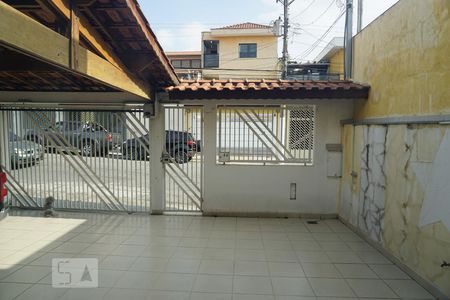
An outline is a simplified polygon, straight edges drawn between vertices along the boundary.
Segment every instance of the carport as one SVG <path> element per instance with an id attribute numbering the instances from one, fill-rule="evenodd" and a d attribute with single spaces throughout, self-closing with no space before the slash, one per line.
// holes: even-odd
<path id="1" fill-rule="evenodd" d="M 14 206 L 26 208 L 42 208 L 44 199 L 53 195 L 56 208 L 139 212 L 150 212 L 150 163 L 147 159 L 140 161 L 133 158 L 138 151 L 149 153 L 149 120 L 157 94 L 166 86 L 178 83 L 178 79 L 136 1 L 81 1 L 50 0 L 46 1 L 0 1 L 0 115 L 2 127 L 0 148 L 2 169 L 7 172 L 10 203 Z M 134 145 L 128 148 L 122 145 Z"/>

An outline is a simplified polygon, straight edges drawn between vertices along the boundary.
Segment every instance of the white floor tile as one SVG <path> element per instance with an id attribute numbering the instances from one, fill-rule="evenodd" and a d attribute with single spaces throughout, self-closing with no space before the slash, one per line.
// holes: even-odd
<path id="1" fill-rule="evenodd" d="M 204 260 L 202 261 L 201 261 L 198 273 L 202 274 L 221 275 L 233 275 L 234 271 L 234 261 L 230 260 Z"/>
<path id="2" fill-rule="evenodd" d="M 314 293 L 307 279 L 305 278 L 299 278 L 277 277 L 272 277 L 272 283 L 275 296 L 276 295 L 282 295 L 305 296 L 314 296 Z"/>
<path id="3" fill-rule="evenodd" d="M 370 279 L 347 279 L 347 282 L 358 297 L 371 298 L 397 298 L 397 296 L 382 280 Z"/>
<path id="4" fill-rule="evenodd" d="M 305 273 L 304 273 L 300 263 L 280 262 L 269 262 L 268 264 L 270 276 L 275 277 L 305 277 Z"/>
<path id="5" fill-rule="evenodd" d="M 5 300 L 10 300 L 16 297 L 26 290 L 32 286 L 32 284 L 16 283 L 0 283 L 0 299 Z"/>
<path id="6" fill-rule="evenodd" d="M 378 279 L 378 278 L 377 274 L 370 269 L 366 264 L 335 264 L 335 266 L 339 271 L 342 275 L 343 278 L 352 278 L 373 279 Z"/>
<path id="7" fill-rule="evenodd" d="M 256 294 L 254 295 L 263 294 L 267 294 L 272 295 L 273 293 L 270 277 L 241 276 L 235 276 L 233 280 L 233 293 L 242 294 Z"/>
<path id="8" fill-rule="evenodd" d="M 340 278 L 342 277 L 339 272 L 333 264 L 325 263 L 327 264 L 309 263 L 301 263 L 304 272 L 307 277 L 329 278 Z"/>
<path id="9" fill-rule="evenodd" d="M 234 270 L 234 274 L 239 275 L 260 276 L 269 276 L 269 271 L 267 262 L 249 261 L 236 261 L 235 263 Z"/>
<path id="10" fill-rule="evenodd" d="M 196 292 L 219 293 L 231 293 L 232 291 L 233 277 L 225 275 L 198 275 L 195 280 L 193 291 Z"/>
<path id="11" fill-rule="evenodd" d="M 423 288 L 413 280 L 386 280 L 385 282 L 390 286 L 397 295 L 403 298 L 414 299 L 434 299 L 434 297 L 430 294 Z"/>
<path id="12" fill-rule="evenodd" d="M 410 279 L 410 277 L 399 268 L 393 264 L 391 265 L 377 264 L 373 264 L 368 266 L 382 279 Z"/>
<path id="13" fill-rule="evenodd" d="M 317 278 L 309 278 L 309 281 L 314 291 L 315 295 L 323 297 L 351 297 L 355 296 L 353 292 L 344 279 Z"/>

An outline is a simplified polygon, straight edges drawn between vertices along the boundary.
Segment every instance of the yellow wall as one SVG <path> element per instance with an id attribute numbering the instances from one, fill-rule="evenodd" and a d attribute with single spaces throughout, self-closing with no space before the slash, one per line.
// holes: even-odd
<path id="1" fill-rule="evenodd" d="M 329 72 L 332 73 L 336 74 L 340 74 L 340 79 L 343 80 L 344 78 L 344 51 L 345 50 L 341 49 L 333 55 L 330 59 L 330 63 Z"/>
<path id="2" fill-rule="evenodd" d="M 278 52 L 277 48 L 278 38 L 275 36 L 241 36 L 213 37 L 204 32 L 203 37 L 204 41 L 210 39 L 219 40 L 219 69 L 228 69 L 226 70 L 221 70 L 203 69 L 203 77 L 208 78 L 224 79 L 231 78 L 237 79 L 244 78 L 253 79 L 251 78 L 262 79 L 274 79 L 278 78 Z M 257 58 L 239 58 L 239 43 L 257 43 Z M 244 71 L 240 69 L 250 69 L 259 71 Z"/>
<path id="3" fill-rule="evenodd" d="M 444 124 L 422 125 L 418 124 L 392 125 L 375 125 L 343 126 L 343 173 L 339 206 L 339 217 L 355 226 L 426 281 L 450 298 L 450 272 L 440 267 L 443 260 L 448 260 L 450 256 L 450 231 L 441 220 L 421 227 L 419 220 L 427 190 L 415 168 L 428 166 L 434 170 L 438 149 L 449 142 L 443 137 L 450 132 L 450 127 Z M 368 83 L 371 87 L 369 99 L 356 103 L 355 119 L 442 115 L 450 114 L 450 0 L 401 0 L 367 27 L 354 38 L 353 79 L 358 82 Z M 367 206 L 367 176 L 374 185 L 369 187 L 379 192 L 371 205 L 384 213 L 379 217 L 369 211 L 375 221 L 367 226 L 364 211 Z M 425 176 L 426 185 L 435 184 L 431 176 Z M 450 178 L 450 171 L 446 170 L 439 177 Z M 369 152 L 374 159 L 369 160 Z"/>
<path id="4" fill-rule="evenodd" d="M 371 161 L 366 165 L 364 148 L 368 145 L 373 146 L 373 140 L 367 141 L 364 137 L 368 129 L 376 127 L 383 130 L 387 126 L 345 125 L 342 136 L 343 152 L 343 176 L 341 180 L 341 193 L 338 208 L 340 217 L 360 230 L 368 236 L 362 218 L 363 205 L 367 206 L 368 202 L 364 203 L 364 190 L 363 179 L 367 166 L 373 171 L 376 163 L 383 163 L 384 185 L 384 193 L 377 198 L 384 198 L 384 205 L 378 206 L 383 212 L 382 218 L 376 222 L 382 225 L 381 240 L 373 240 L 384 248 L 406 266 L 433 285 L 443 293 L 450 297 L 450 272 L 440 266 L 444 260 L 448 261 L 450 254 L 450 232 L 442 221 L 420 227 L 419 220 L 425 195 L 425 187 L 420 181 L 413 166 L 420 165 L 432 165 L 436 158 L 437 153 L 446 131 L 450 131 L 450 126 L 436 125 L 392 125 L 387 127 L 383 154 L 377 153 L 378 161 Z M 441 174 L 448 179 L 449 174 Z"/>
<path id="5" fill-rule="evenodd" d="M 354 64 L 353 77 L 355 81 L 371 84 L 371 91 L 368 102 L 360 102 L 356 107 L 356 117 L 360 119 L 366 118 L 410 115 L 433 115 L 450 113 L 450 0 L 402 0 L 367 27 L 354 38 Z"/>

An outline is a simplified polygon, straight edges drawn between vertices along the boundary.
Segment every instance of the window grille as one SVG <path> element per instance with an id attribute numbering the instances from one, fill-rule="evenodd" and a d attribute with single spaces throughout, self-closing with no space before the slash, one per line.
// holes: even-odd
<path id="1" fill-rule="evenodd" d="M 217 162 L 225 164 L 283 164 L 287 163 L 309 165 L 313 165 L 314 139 L 315 115 L 315 105 L 296 105 L 294 106 L 261 106 L 257 107 L 241 106 L 218 106 L 218 115 L 217 154 Z"/>

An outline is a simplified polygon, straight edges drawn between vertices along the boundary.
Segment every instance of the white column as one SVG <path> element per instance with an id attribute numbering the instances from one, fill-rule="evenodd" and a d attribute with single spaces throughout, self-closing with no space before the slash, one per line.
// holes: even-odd
<path id="1" fill-rule="evenodd" d="M 164 176 L 164 167 L 161 162 L 161 158 L 164 148 L 166 139 L 165 134 L 165 116 L 164 107 L 157 103 L 155 109 L 156 116 L 150 120 L 150 158 L 151 178 L 150 182 L 151 200 L 151 214 L 162 214 L 164 210 L 165 185 Z"/>
<path id="2" fill-rule="evenodd" d="M 208 212 L 208 205 L 209 193 L 208 186 L 210 186 L 208 183 L 209 180 L 214 180 L 214 170 L 216 163 L 216 139 L 217 117 L 217 112 L 215 104 L 205 104 L 204 109 L 204 124 L 203 128 L 204 132 L 203 137 L 204 137 L 203 146 L 202 152 L 204 156 L 204 175 L 203 198 L 203 203 L 202 208 L 205 214 Z"/>

